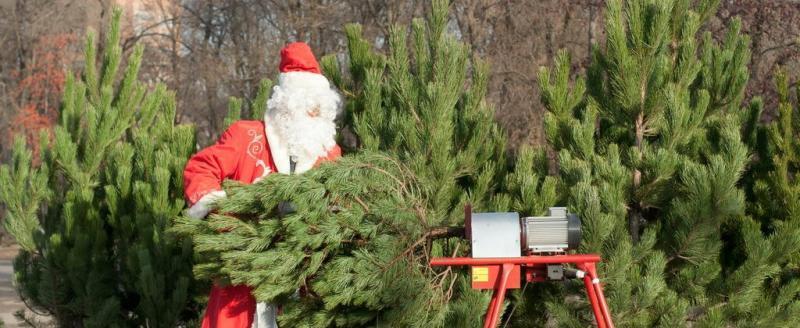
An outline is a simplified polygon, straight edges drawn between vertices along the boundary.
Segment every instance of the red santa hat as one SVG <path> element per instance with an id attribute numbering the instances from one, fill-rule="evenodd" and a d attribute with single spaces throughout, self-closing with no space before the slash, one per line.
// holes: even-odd
<path id="1" fill-rule="evenodd" d="M 281 60 L 279 69 L 281 73 L 294 72 L 308 72 L 317 74 L 321 73 L 318 63 L 310 48 L 306 43 L 300 42 L 287 44 L 281 51 Z"/>
<path id="2" fill-rule="evenodd" d="M 329 118 L 332 122 L 335 115 L 341 108 L 341 99 L 337 92 L 333 90 L 329 81 L 322 74 L 317 60 L 307 44 L 300 42 L 287 44 L 280 52 L 281 59 L 279 68 L 280 72 L 278 83 L 274 88 L 273 93 L 267 104 L 268 108 L 265 114 L 266 133 L 273 159 L 279 172 L 286 173 L 290 172 L 289 158 L 292 152 L 289 143 L 290 137 L 281 133 L 279 126 L 286 121 L 276 116 L 276 110 L 307 110 L 311 106 L 319 108 L 323 114 L 322 117 Z M 296 172 L 300 173 L 310 169 L 316 160 L 312 158 L 301 158 L 297 163 Z M 326 134 L 336 133 L 332 128 L 324 131 L 302 131 L 297 133 L 308 133 Z M 334 146 L 332 134 L 325 143 L 325 148 Z"/>

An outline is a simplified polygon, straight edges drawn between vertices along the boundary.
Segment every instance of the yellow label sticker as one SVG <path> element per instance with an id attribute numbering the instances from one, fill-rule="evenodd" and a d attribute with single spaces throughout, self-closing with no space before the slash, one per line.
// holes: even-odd
<path id="1" fill-rule="evenodd" d="M 489 280 L 489 268 L 487 267 L 473 267 L 472 270 L 472 281 L 475 282 L 488 282 Z"/>

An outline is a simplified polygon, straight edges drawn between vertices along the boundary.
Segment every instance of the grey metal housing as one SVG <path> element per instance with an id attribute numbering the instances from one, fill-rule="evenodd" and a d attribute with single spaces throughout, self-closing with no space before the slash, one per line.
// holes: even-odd
<path id="1" fill-rule="evenodd" d="M 528 251 L 535 253 L 552 252 L 563 252 L 568 250 L 577 248 L 580 243 L 581 235 L 581 226 L 580 219 L 575 215 L 567 212 L 566 207 L 554 207 L 549 209 L 548 216 L 534 217 L 526 217 L 521 220 L 522 230 L 523 248 Z"/>

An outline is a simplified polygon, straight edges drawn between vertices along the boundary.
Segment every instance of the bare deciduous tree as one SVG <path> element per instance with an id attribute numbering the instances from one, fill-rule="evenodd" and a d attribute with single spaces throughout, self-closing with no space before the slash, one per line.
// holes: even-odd
<path id="1" fill-rule="evenodd" d="M 318 55 L 342 52 L 346 46 L 343 33 L 343 25 L 350 22 L 362 23 L 366 36 L 379 48 L 386 46 L 384 36 L 393 24 L 405 24 L 428 11 L 428 0 L 389 1 L 385 0 L 97 0 L 93 1 L 63 0 L 0 0 L 0 98 L 0 120 L 16 109 L 7 91 L 16 81 L 9 73 L 24 68 L 31 56 L 30 47 L 39 36 L 67 29 L 81 35 L 87 26 L 98 30 L 98 39 L 102 40 L 104 21 L 113 5 L 123 5 L 127 10 L 126 51 L 137 41 L 148 43 L 148 55 L 141 74 L 154 81 L 164 82 L 177 93 L 180 120 L 198 123 L 201 144 L 207 142 L 220 132 L 218 124 L 225 112 L 228 96 L 253 98 L 260 79 L 276 77 L 278 50 L 288 41 L 307 41 Z M 539 67 L 549 65 L 559 49 L 569 49 L 577 72 L 588 66 L 592 47 L 603 42 L 604 37 L 597 27 L 603 20 L 604 0 L 453 0 L 452 29 L 493 66 L 488 99 L 496 106 L 498 119 L 508 131 L 512 145 L 542 142 L 541 122 L 542 110 L 539 104 L 536 77 Z M 799 26 L 785 23 L 800 19 L 800 2 L 787 0 L 722 1 L 715 21 L 707 27 L 718 39 L 724 26 L 735 16 L 743 17 L 745 31 L 753 37 L 752 77 L 747 95 L 766 95 L 769 100 L 774 94 L 771 81 L 772 72 L 777 65 L 788 66 L 788 72 L 797 71 Z M 775 105 L 768 101 L 768 110 Z"/>

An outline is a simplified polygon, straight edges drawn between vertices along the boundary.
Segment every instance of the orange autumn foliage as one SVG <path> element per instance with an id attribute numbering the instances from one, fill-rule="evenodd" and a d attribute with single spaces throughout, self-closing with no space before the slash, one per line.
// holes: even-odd
<path id="1" fill-rule="evenodd" d="M 42 114 L 34 104 L 29 104 L 17 111 L 12 119 L 9 131 L 12 138 L 22 133 L 31 147 L 38 148 L 38 144 L 39 131 L 42 129 L 46 129 L 52 126 L 55 120 L 51 115 Z"/>
<path id="2" fill-rule="evenodd" d="M 55 124 L 58 116 L 58 109 L 60 105 L 60 98 L 63 91 L 68 66 L 73 62 L 74 54 L 70 54 L 68 46 L 74 43 L 75 37 L 71 34 L 58 34 L 39 38 L 28 61 L 25 69 L 10 73 L 19 80 L 12 93 L 17 101 L 17 110 L 11 119 L 3 137 L 9 145 L 19 135 L 23 136 L 34 151 L 34 155 L 38 155 L 39 137 L 41 129 L 48 129 Z"/>

